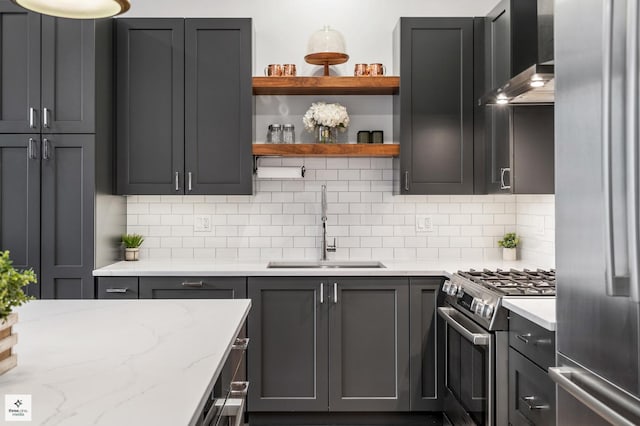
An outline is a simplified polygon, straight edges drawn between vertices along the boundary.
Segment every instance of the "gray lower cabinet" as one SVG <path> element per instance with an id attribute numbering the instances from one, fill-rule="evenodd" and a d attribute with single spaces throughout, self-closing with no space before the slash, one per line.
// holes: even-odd
<path id="1" fill-rule="evenodd" d="M 140 299 L 229 299 L 246 298 L 246 277 L 139 277 L 139 295 Z"/>
<path id="2" fill-rule="evenodd" d="M 28 11 L 7 0 L 0 0 L 0 21 L 2 45 L 0 52 L 3 68 L 0 78 L 0 101 L 2 105 L 0 116 L 0 133 L 32 133 L 36 132 L 65 133 L 94 133 L 96 129 L 96 65 L 102 65 L 96 61 L 95 46 L 104 37 L 111 37 L 111 22 L 107 20 L 80 20 L 56 18 Z"/>
<path id="3" fill-rule="evenodd" d="M 252 132 L 251 127 L 253 108 L 251 69 L 252 65 L 252 25 L 250 19 L 234 18 L 179 19 L 175 18 L 125 18 L 116 20 L 117 72 L 117 191 L 122 194 L 252 194 Z"/>
<path id="4" fill-rule="evenodd" d="M 400 142 L 401 149 L 400 158 L 394 162 L 395 191 L 404 194 L 471 194 L 474 190 L 474 18 L 401 18 L 394 32 L 394 61 L 400 71 L 401 87 L 394 99 L 394 139 Z"/>
<path id="5" fill-rule="evenodd" d="M 537 425 L 551 426 L 556 424 L 556 386 L 547 373 L 549 367 L 555 365 L 555 333 L 545 329 L 514 313 L 511 313 L 509 323 L 509 423 L 514 426 Z"/>
<path id="6" fill-rule="evenodd" d="M 444 388 L 444 326 L 442 319 L 437 315 L 437 306 L 439 306 L 440 288 L 444 280 L 438 277 L 432 278 L 410 278 L 410 357 L 411 411 L 442 411 Z"/>
<path id="7" fill-rule="evenodd" d="M 362 278 L 358 277 L 322 278 L 292 277 L 250 278 L 248 282 L 248 292 L 252 302 L 252 310 L 249 316 L 248 333 L 252 340 L 248 358 L 248 376 L 251 383 L 248 399 L 248 411 L 253 412 L 270 412 L 409 411 L 409 350 L 408 280 L 401 278 Z"/>

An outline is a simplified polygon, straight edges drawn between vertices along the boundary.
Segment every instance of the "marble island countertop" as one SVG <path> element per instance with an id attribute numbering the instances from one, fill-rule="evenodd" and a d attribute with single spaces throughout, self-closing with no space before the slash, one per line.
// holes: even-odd
<path id="1" fill-rule="evenodd" d="M 19 321 L 15 328 L 19 338 L 15 351 L 18 355 L 18 366 L 0 377 L 0 394 L 32 394 L 32 424 L 45 425 L 192 425 L 200 413 L 236 337 L 248 314 L 250 300 L 36 300 L 18 308 Z"/>

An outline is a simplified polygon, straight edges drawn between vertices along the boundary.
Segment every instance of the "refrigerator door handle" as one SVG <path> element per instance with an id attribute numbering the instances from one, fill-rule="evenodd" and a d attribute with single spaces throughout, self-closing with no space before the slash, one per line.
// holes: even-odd
<path id="1" fill-rule="evenodd" d="M 603 4 L 603 23 L 602 50 L 603 54 L 602 69 L 602 117 L 602 135 L 603 147 L 602 158 L 604 205 L 604 214 L 605 278 L 606 294 L 613 297 L 624 296 L 629 296 L 630 279 L 625 270 L 625 275 L 619 275 L 616 271 L 616 256 L 614 240 L 614 211 L 613 188 L 612 151 L 612 79 L 613 49 L 612 45 L 613 39 L 613 0 L 605 0 Z"/>
<path id="2" fill-rule="evenodd" d="M 555 383 L 601 417 L 612 424 L 624 426 L 635 426 L 637 422 L 625 417 L 620 413 L 605 402 L 601 400 L 600 396 L 629 411 L 629 414 L 640 417 L 640 409 L 636 401 L 625 395 L 620 391 L 592 376 L 580 372 L 579 370 L 568 367 L 550 367 L 548 374 Z"/>
<path id="3" fill-rule="evenodd" d="M 639 112 L 638 101 L 638 84 L 639 61 L 638 52 L 639 45 L 638 0 L 631 0 L 627 2 L 626 55 L 627 64 L 626 68 L 625 107 L 625 118 L 626 128 L 625 134 L 627 165 L 626 177 L 628 208 L 627 220 L 629 237 L 628 245 L 630 287 L 630 297 L 633 302 L 640 303 L 640 283 L 639 274 L 640 266 L 638 256 L 640 252 L 640 218 L 638 218 L 639 208 L 638 204 L 640 199 L 638 192 L 639 167 L 638 158 L 638 116 Z"/>

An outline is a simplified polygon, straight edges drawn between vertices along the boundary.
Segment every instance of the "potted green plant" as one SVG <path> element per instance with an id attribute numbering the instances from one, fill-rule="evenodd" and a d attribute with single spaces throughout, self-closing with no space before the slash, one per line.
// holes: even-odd
<path id="1" fill-rule="evenodd" d="M 24 293 L 23 288 L 29 284 L 37 282 L 35 274 L 32 270 L 18 271 L 14 268 L 11 260 L 9 256 L 9 251 L 2 251 L 0 254 L 0 345 L 3 349 L 0 352 L 0 375 L 17 365 L 17 356 L 12 353 L 12 348 L 17 342 L 17 334 L 13 333 L 12 326 L 18 321 L 18 314 L 11 311 L 15 308 L 32 299 Z"/>
<path id="2" fill-rule="evenodd" d="M 516 248 L 520 241 L 519 237 L 513 232 L 504 234 L 503 239 L 498 241 L 498 245 L 503 248 L 503 260 L 508 261 L 513 261 L 517 259 L 517 253 Z"/>
<path id="3" fill-rule="evenodd" d="M 125 248 L 125 261 L 135 261 L 139 260 L 139 248 L 144 240 L 143 236 L 139 234 L 124 234 L 122 237 L 122 242 Z"/>

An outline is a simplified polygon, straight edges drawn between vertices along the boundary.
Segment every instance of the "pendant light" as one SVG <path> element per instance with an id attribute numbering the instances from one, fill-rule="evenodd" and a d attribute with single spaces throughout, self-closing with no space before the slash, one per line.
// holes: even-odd
<path id="1" fill-rule="evenodd" d="M 130 4 L 129 0 L 10 0 L 14 3 L 22 7 L 42 14 L 65 18 L 82 19 L 94 19 L 110 17 L 126 12 L 130 8 Z"/>

